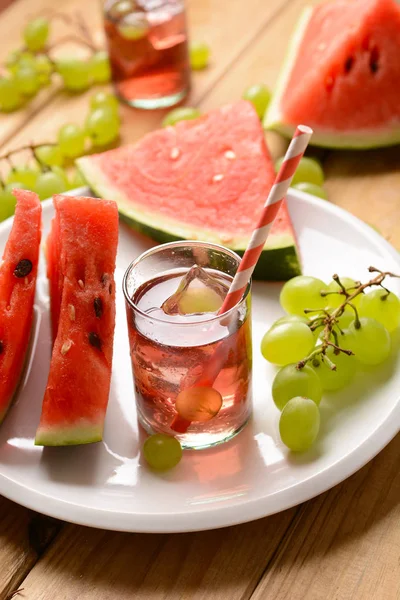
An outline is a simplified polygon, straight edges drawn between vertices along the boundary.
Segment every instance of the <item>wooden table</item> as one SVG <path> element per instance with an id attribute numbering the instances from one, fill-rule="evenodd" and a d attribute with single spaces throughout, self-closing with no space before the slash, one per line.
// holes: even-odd
<path id="1" fill-rule="evenodd" d="M 0 497 L 0 600 L 8 599 L 13 591 L 23 588 L 20 597 L 32 600 L 178 599 L 205 600 L 333 600 L 394 600 L 400 597 L 400 435 L 384 451 L 354 476 L 316 499 L 277 515 L 256 522 L 217 531 L 174 535 L 148 535 L 112 533 L 63 523 L 35 514 Z M 192 38 L 207 40 L 213 49 L 213 64 L 206 72 L 196 74 L 190 103 L 206 110 L 240 97 L 245 86 L 261 81 L 274 86 L 289 36 L 302 8 L 310 0 L 190 0 L 188 6 Z M 378 227 L 395 246 L 400 247 L 400 186 L 399 147 L 391 149 L 363 152 L 321 152 L 330 200 Z M 4 149 L 31 141 L 53 140 L 59 125 L 70 120 L 81 123 L 87 110 L 89 94 L 71 97 L 53 88 L 44 91 L 23 111 L 0 117 L 0 142 Z M 0 15 L 2 57 L 18 46 L 23 18 L 55 4 L 50 0 L 18 0 Z M 160 114 L 138 112 L 123 108 L 123 142 L 133 141 L 160 124 Z M 101 37 L 101 20 L 98 2 L 85 2 L 85 16 Z M 283 152 L 283 140 L 271 134 L 268 140 L 275 156 Z M 73 11 L 83 6 L 82 0 L 63 0 L 62 10 Z"/>

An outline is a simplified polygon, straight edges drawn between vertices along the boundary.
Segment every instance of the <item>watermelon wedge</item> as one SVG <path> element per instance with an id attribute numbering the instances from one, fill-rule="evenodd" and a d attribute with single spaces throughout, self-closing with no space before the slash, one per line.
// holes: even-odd
<path id="1" fill-rule="evenodd" d="M 54 446 L 84 444 L 101 440 L 110 387 L 115 319 L 115 290 L 114 275 L 118 237 L 118 211 L 114 202 L 82 197 L 54 196 L 55 216 L 47 243 L 48 273 L 51 297 L 52 322 L 54 342 L 48 381 L 44 397 L 41 417 L 35 440 L 36 445 Z"/>
<path id="2" fill-rule="evenodd" d="M 264 138 L 264 134 L 257 113 L 249 102 L 243 100 L 223 107 L 195 120 L 180 122 L 175 126 L 150 133 L 135 145 L 122 147 L 107 152 L 78 159 L 77 164 L 87 182 L 97 195 L 111 198 L 116 201 L 122 218 L 134 227 L 160 242 L 182 239 L 195 239 L 219 243 L 242 253 L 247 245 L 275 176 L 274 169 Z M 268 280 L 286 280 L 301 272 L 295 237 L 285 203 L 272 229 L 255 273 L 256 277 Z"/>
<path id="3" fill-rule="evenodd" d="M 265 126 L 291 137 L 297 123 L 303 123 L 313 127 L 314 133 L 310 143 L 320 146 L 339 148 L 370 148 L 400 143 L 400 6 L 393 0 L 332 0 L 305 9 L 295 31 L 276 91 L 265 118 Z"/>
<path id="4" fill-rule="evenodd" d="M 12 227 L 5 249 L 0 269 L 0 423 L 2 422 L 10 405 L 22 373 L 29 343 L 33 320 L 33 311 L 38 265 L 41 234 L 41 205 L 38 197 L 35 193 L 23 190 L 15 190 L 14 194 L 17 199 L 16 209 Z"/>

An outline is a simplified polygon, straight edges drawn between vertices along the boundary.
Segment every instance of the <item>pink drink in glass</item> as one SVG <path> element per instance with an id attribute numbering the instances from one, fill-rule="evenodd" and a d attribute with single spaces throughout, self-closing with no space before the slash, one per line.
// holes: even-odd
<path id="1" fill-rule="evenodd" d="M 104 23 L 114 83 L 118 95 L 130 105 L 140 108 L 159 108 L 173 105 L 181 101 L 186 95 L 190 86 L 190 73 L 185 11 L 183 0 L 110 0 L 105 3 Z"/>
<path id="2" fill-rule="evenodd" d="M 161 432 L 178 437 L 184 447 L 198 448 L 207 447 L 227 440 L 240 431 L 246 423 L 251 412 L 251 326 L 249 293 L 229 314 L 229 318 L 210 313 L 184 315 L 180 314 L 166 314 L 161 307 L 164 301 L 175 293 L 181 280 L 190 267 L 191 258 L 186 256 L 184 261 L 179 260 L 179 246 L 182 250 L 182 257 L 187 249 L 194 244 L 210 249 L 213 255 L 219 252 L 227 253 L 226 265 L 230 260 L 231 274 L 210 270 L 227 291 L 239 259 L 235 254 L 219 247 L 200 243 L 189 242 L 168 244 L 152 250 L 137 261 L 127 271 L 124 287 L 126 299 L 130 347 L 138 415 L 140 422 L 148 432 Z M 195 421 L 187 423 L 187 429 L 178 427 L 179 417 L 175 408 L 175 401 L 179 392 L 208 379 L 207 386 L 211 386 L 221 394 L 224 403 L 216 416 L 205 422 Z M 165 252 L 162 248 L 166 248 L 171 260 L 160 261 L 160 265 L 171 266 L 175 260 L 178 268 L 167 269 L 161 274 L 152 276 L 157 264 L 157 254 Z M 141 275 L 133 283 L 132 273 L 140 261 L 144 261 Z M 149 279 L 145 280 L 146 258 L 150 253 Z M 186 261 L 187 267 L 179 269 L 179 264 Z M 197 282 L 198 287 L 204 284 Z"/>

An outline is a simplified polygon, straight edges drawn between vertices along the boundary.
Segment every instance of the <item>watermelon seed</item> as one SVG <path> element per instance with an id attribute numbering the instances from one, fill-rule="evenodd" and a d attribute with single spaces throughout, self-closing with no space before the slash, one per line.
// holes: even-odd
<path id="1" fill-rule="evenodd" d="M 351 56 L 349 56 L 346 61 L 345 64 L 345 72 L 348 73 L 349 73 L 353 66 L 354 62 L 354 58 Z"/>
<path id="2" fill-rule="evenodd" d="M 102 317 L 103 313 L 103 305 L 102 301 L 100 297 L 96 297 L 94 300 L 94 309 L 96 317 L 96 318 L 100 319 Z"/>
<path id="3" fill-rule="evenodd" d="M 112 284 L 110 284 L 109 287 L 109 293 L 111 296 L 112 292 Z"/>
<path id="4" fill-rule="evenodd" d="M 229 160 L 234 160 L 236 159 L 236 155 L 234 151 L 230 150 L 227 150 L 224 154 L 225 158 L 227 158 Z"/>
<path id="5" fill-rule="evenodd" d="M 376 46 L 372 48 L 370 56 L 369 65 L 371 73 L 376 73 L 379 69 L 379 63 L 378 65 L 379 57 L 379 52 L 377 47 Z"/>
<path id="6" fill-rule="evenodd" d="M 101 276 L 100 280 L 102 285 L 105 286 L 107 282 L 108 277 L 106 273 L 103 273 Z"/>
<path id="7" fill-rule="evenodd" d="M 72 345 L 72 341 L 71 340 L 67 340 L 63 345 L 61 349 L 61 354 L 64 356 L 70 349 Z"/>
<path id="8" fill-rule="evenodd" d="M 224 177 L 224 175 L 222 174 L 217 174 L 213 176 L 213 180 L 214 182 L 218 182 L 222 180 Z"/>
<path id="9" fill-rule="evenodd" d="M 78 280 L 78 284 L 81 289 L 84 289 L 84 284 L 82 280 L 80 280 L 82 279 Z"/>
<path id="10" fill-rule="evenodd" d="M 33 267 L 32 262 L 28 259 L 22 259 L 17 265 L 14 271 L 14 275 L 19 278 L 26 277 L 31 272 Z"/>
<path id="11" fill-rule="evenodd" d="M 179 156 L 180 155 L 180 151 L 179 148 L 175 147 L 171 150 L 170 154 L 170 158 L 173 160 L 176 160 Z"/>
<path id="12" fill-rule="evenodd" d="M 74 305 L 70 304 L 68 306 L 68 313 L 71 321 L 75 321 L 76 315 L 76 313 Z"/>
<path id="13" fill-rule="evenodd" d="M 89 342 L 91 345 L 101 351 L 102 343 L 97 333 L 93 332 L 90 332 L 88 336 Z"/>
<path id="14" fill-rule="evenodd" d="M 0 342 L 0 354 L 2 354 L 4 350 L 4 344 L 1 340 Z"/>

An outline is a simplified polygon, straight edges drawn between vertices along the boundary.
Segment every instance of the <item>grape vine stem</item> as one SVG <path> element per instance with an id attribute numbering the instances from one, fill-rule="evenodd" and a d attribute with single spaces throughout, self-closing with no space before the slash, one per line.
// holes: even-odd
<path id="1" fill-rule="evenodd" d="M 355 354 L 350 350 L 340 347 L 335 327 L 343 334 L 338 324 L 338 320 L 343 314 L 347 306 L 351 307 L 354 311 L 355 315 L 354 325 L 356 329 L 360 329 L 361 325 L 357 309 L 352 301 L 369 287 L 378 286 L 385 290 L 388 293 L 382 297 L 383 302 L 391 292 L 382 284 L 386 277 L 400 278 L 400 276 L 388 271 L 383 271 L 372 266 L 367 270 L 371 273 L 377 273 L 377 275 L 366 283 L 356 282 L 354 287 L 346 289 L 337 274 L 333 275 L 333 280 L 338 284 L 340 291 L 336 292 L 322 291 L 320 296 L 327 296 L 333 294 L 343 295 L 345 298 L 342 304 L 338 307 L 331 311 L 327 310 L 320 311 L 323 315 L 310 318 L 310 329 L 313 331 L 323 326 L 322 339 L 322 343 L 306 357 L 297 363 L 297 369 L 300 370 L 309 362 L 320 358 L 332 370 L 336 370 L 336 366 L 326 355 L 326 350 L 332 346 L 336 355 L 343 353 L 349 356 Z M 310 309 L 304 311 L 306 314 L 317 311 Z"/>

